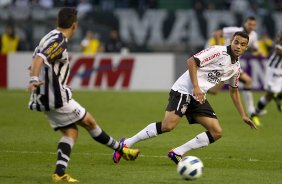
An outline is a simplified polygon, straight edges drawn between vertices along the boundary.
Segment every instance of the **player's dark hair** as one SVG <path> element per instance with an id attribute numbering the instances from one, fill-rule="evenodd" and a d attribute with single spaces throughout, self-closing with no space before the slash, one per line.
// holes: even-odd
<path id="1" fill-rule="evenodd" d="M 253 16 L 248 16 L 247 19 L 246 17 L 244 22 L 245 22 L 249 21 L 247 20 L 256 21 L 256 18 Z"/>
<path id="2" fill-rule="evenodd" d="M 57 21 L 57 25 L 58 27 L 66 29 L 71 27 L 73 24 L 73 23 L 77 22 L 77 10 L 75 8 L 65 7 L 63 8 L 61 8 L 58 14 Z"/>
<path id="3" fill-rule="evenodd" d="M 232 41 L 235 37 L 236 36 L 240 36 L 247 39 L 249 42 L 249 37 L 248 33 L 247 33 L 243 31 L 237 31 L 239 32 L 235 32 L 232 38 Z"/>

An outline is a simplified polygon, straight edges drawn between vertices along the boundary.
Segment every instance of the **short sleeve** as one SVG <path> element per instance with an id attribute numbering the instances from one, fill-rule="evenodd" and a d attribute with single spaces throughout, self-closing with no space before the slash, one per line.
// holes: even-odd
<path id="1" fill-rule="evenodd" d="M 240 67 L 237 72 L 229 79 L 229 85 L 234 88 L 238 88 L 240 73 Z"/>
<path id="2" fill-rule="evenodd" d="M 44 60 L 49 62 L 50 63 L 55 61 L 56 60 L 61 58 L 62 56 L 62 54 L 66 48 L 66 44 L 65 40 L 62 35 L 59 35 L 59 36 L 45 43 L 41 49 L 37 50 L 37 54 L 35 55 L 38 55 L 44 59 Z"/>
<path id="3" fill-rule="evenodd" d="M 214 46 L 216 47 L 211 47 L 203 50 L 193 56 L 195 60 L 198 67 L 203 67 L 209 64 L 217 61 L 221 56 L 221 51 L 218 47 Z"/>

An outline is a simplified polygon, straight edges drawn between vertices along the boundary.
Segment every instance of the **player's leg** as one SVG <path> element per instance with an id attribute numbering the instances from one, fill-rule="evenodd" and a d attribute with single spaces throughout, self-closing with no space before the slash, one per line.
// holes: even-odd
<path id="1" fill-rule="evenodd" d="M 180 121 L 181 119 L 181 117 L 176 114 L 175 113 L 174 111 L 170 112 L 166 111 L 162 122 L 155 122 L 150 124 L 133 136 L 125 140 L 124 143 L 129 147 L 133 146 L 135 143 L 148 139 L 155 137 L 160 134 L 165 133 L 163 132 L 168 132 L 174 129 Z"/>
<path id="2" fill-rule="evenodd" d="M 87 112 L 84 118 L 80 121 L 77 124 L 85 128 L 89 133 L 93 139 L 102 144 L 106 145 L 111 148 L 117 152 L 127 160 L 134 160 L 137 158 L 140 151 L 137 149 L 129 149 L 124 147 L 123 144 L 123 143 L 118 142 L 104 131 L 105 130 L 102 130 L 91 115 L 91 114 Z"/>
<path id="3" fill-rule="evenodd" d="M 244 87 L 242 91 L 242 92 L 244 99 L 245 105 L 249 114 L 250 115 L 254 113 L 255 111 L 254 103 L 253 99 L 252 86 L 252 79 L 247 73 L 243 72 L 240 75 L 240 76 L 239 80 L 244 83 Z"/>
<path id="4" fill-rule="evenodd" d="M 222 130 L 218 120 L 215 118 L 203 116 L 196 116 L 194 117 L 195 121 L 196 121 L 207 129 L 208 130 L 199 134 L 195 137 L 184 144 L 170 151 L 168 156 L 177 164 L 181 158 L 182 155 L 191 150 L 205 147 L 217 140 L 221 138 L 222 134 Z M 179 157 L 179 159 L 175 159 L 175 155 Z M 174 154 L 173 157 L 169 154 Z"/>
<path id="5" fill-rule="evenodd" d="M 220 82 L 220 83 L 209 89 L 208 92 L 210 94 L 216 95 L 223 87 L 224 86 L 224 82 Z"/>
<path id="6" fill-rule="evenodd" d="M 59 130 L 61 131 L 63 135 L 59 141 L 57 149 L 57 155 L 56 168 L 54 173 L 52 177 L 54 182 L 63 181 L 72 182 L 76 182 L 79 181 L 75 179 L 70 177 L 69 175 L 65 173 L 65 171 L 68 165 L 69 159 L 70 161 L 70 156 L 72 148 L 78 136 L 78 130 L 75 124 L 71 124 L 64 128 L 60 128 Z"/>
<path id="7" fill-rule="evenodd" d="M 257 115 L 261 113 L 265 108 L 268 103 L 274 98 L 274 93 L 268 91 L 267 93 L 266 91 L 266 94 L 260 97 L 260 99 L 256 107 L 255 114 Z"/>
<path id="8" fill-rule="evenodd" d="M 217 119 L 216 115 L 214 111 L 207 100 L 202 104 L 198 103 L 192 96 L 191 98 L 189 106 L 189 107 L 185 115 L 190 124 L 194 124 L 196 123 L 200 124 L 208 130 L 199 134 L 194 138 L 182 145 L 169 151 L 168 156 L 169 158 L 177 164 L 180 160 L 181 159 L 183 154 L 184 154 L 192 149 L 196 149 L 201 148 L 207 146 L 220 138 L 222 130 Z"/>

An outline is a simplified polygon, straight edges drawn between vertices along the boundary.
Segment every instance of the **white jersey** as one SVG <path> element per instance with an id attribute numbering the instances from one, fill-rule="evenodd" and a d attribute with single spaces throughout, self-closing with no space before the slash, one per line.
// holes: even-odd
<path id="1" fill-rule="evenodd" d="M 265 84 L 264 86 L 265 90 L 275 93 L 278 93 L 282 91 L 282 56 L 278 55 L 275 50 L 269 59 L 266 70 Z M 275 49 L 282 51 L 282 46 L 281 44 L 277 44 L 276 46 L 275 44 Z"/>
<path id="2" fill-rule="evenodd" d="M 69 74 L 69 65 L 67 49 L 67 38 L 64 37 L 62 33 L 55 29 L 51 31 L 42 38 L 39 44 L 35 49 L 33 57 L 38 56 L 43 58 L 44 62 L 39 75 L 39 79 L 45 81 L 45 83 L 36 89 L 31 95 L 29 106 L 30 110 L 44 111 L 48 111 L 51 109 L 56 109 L 62 107 L 64 103 L 69 101 L 71 98 L 71 91 L 66 85 Z"/>
<path id="3" fill-rule="evenodd" d="M 225 40 L 225 43 L 226 45 L 230 45 L 231 40 L 235 32 L 242 31 L 244 31 L 244 28 L 242 27 L 225 27 L 221 30 L 223 31 L 223 36 Z M 248 45 L 249 47 L 254 49 L 258 49 L 259 45 L 258 47 L 258 37 L 256 32 L 255 31 L 251 31 L 249 34 L 249 41 Z"/>
<path id="4" fill-rule="evenodd" d="M 197 77 L 199 86 L 201 90 L 205 93 L 212 87 L 221 82 L 224 81 L 228 82 L 231 87 L 238 87 L 238 83 L 240 74 L 240 63 L 237 61 L 234 63 L 231 62 L 231 46 L 214 46 L 201 51 L 193 56 L 198 66 L 197 73 Z M 193 85 L 189 73 L 188 69 L 181 77 L 179 77 L 172 87 L 172 90 L 177 91 L 183 94 L 188 94 L 193 95 Z"/>

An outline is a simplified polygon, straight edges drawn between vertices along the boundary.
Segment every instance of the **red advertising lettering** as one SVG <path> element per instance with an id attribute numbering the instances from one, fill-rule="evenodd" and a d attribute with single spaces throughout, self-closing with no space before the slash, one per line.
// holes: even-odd
<path id="1" fill-rule="evenodd" d="M 6 55 L 1 55 L 0 53 L 0 87 L 2 87 L 6 88 L 7 86 L 7 74 L 8 76 L 7 72 L 8 68 L 7 70 L 7 59 Z"/>
<path id="2" fill-rule="evenodd" d="M 112 62 L 113 61 L 109 58 L 103 58 L 105 59 L 101 59 L 101 60 L 98 71 L 97 76 L 95 83 L 95 87 L 97 87 L 101 86 L 102 82 L 103 79 L 107 81 L 107 84 L 109 88 L 115 87 L 116 84 L 119 78 L 123 78 L 122 82 L 122 86 L 123 88 L 127 88 L 129 85 L 130 80 L 133 67 L 134 60 L 131 58 L 122 59 L 117 67 L 113 67 Z"/>
<path id="3" fill-rule="evenodd" d="M 117 63 L 113 63 L 113 58 L 109 57 L 98 60 L 94 57 L 88 57 L 84 58 L 80 58 L 74 62 L 73 66 L 71 68 L 68 83 L 69 86 L 75 78 L 79 78 L 81 87 L 89 87 L 90 81 L 91 79 L 95 79 L 93 85 L 97 88 L 102 87 L 104 84 L 106 87 L 113 88 L 120 84 L 120 87 L 124 88 L 128 88 L 130 83 L 131 76 L 133 68 L 134 60 L 133 58 L 123 58 Z M 120 81 L 120 83 L 117 82 Z"/>
<path id="4" fill-rule="evenodd" d="M 95 58 L 93 57 L 89 58 L 82 58 L 78 59 L 72 67 L 70 73 L 69 79 L 67 83 L 69 86 L 69 84 L 73 79 L 76 75 L 79 75 L 78 72 L 81 67 L 84 67 L 84 72 L 80 74 L 80 76 L 82 80 L 82 84 L 80 84 L 84 87 L 87 87 L 89 85 L 89 81 L 92 73 L 92 70 Z"/>

